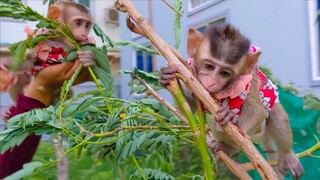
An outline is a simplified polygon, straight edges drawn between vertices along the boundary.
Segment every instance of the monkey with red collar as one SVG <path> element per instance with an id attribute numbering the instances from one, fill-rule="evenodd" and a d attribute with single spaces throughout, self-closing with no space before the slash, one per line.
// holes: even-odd
<path id="1" fill-rule="evenodd" d="M 91 29 L 92 25 L 92 18 L 90 12 L 88 8 L 78 3 L 71 1 L 61 1 L 53 5 L 49 6 L 48 13 L 48 18 L 57 20 L 60 22 L 65 23 L 70 30 L 75 39 L 79 45 L 85 45 L 91 43 L 88 35 Z M 61 63 L 63 58 L 69 54 L 65 50 L 66 46 L 72 49 L 75 49 L 74 45 L 65 37 L 57 37 L 52 39 L 48 39 L 41 42 L 35 47 L 35 55 L 34 67 L 30 69 L 30 74 L 35 75 L 39 71 L 44 68 L 50 65 L 55 64 Z M 77 54 L 80 61 L 85 67 L 90 66 L 95 64 L 95 59 L 90 51 L 78 51 Z M 36 35 L 47 33 L 50 30 L 42 29 L 38 31 L 37 30 Z"/>
<path id="2" fill-rule="evenodd" d="M 39 86 L 31 81 L 31 77 L 36 75 L 39 71 L 51 65 L 62 63 L 62 59 L 69 54 L 65 50 L 66 46 L 74 50 L 74 45 L 64 37 L 55 37 L 57 38 L 48 39 L 41 42 L 33 49 L 32 49 L 26 53 L 26 59 L 24 63 L 20 64 L 19 69 L 25 71 L 25 74 L 30 77 L 24 77 L 24 75 L 14 76 L 16 78 L 14 82 L 19 82 L 17 83 L 12 83 L 10 88 L 9 93 L 13 100 L 16 101 L 18 95 L 24 92 L 25 87 L 31 83 L 34 88 L 40 91 L 50 87 Z M 66 24 L 66 25 L 70 30 L 79 45 L 84 45 L 90 43 L 95 43 L 88 37 L 92 24 L 92 18 L 88 8 L 80 4 L 70 1 L 61 1 L 53 5 L 49 6 L 48 13 L 48 18 L 54 19 Z M 96 60 L 90 51 L 78 51 L 77 53 L 79 61 L 86 67 L 91 66 L 96 64 Z M 48 33 L 49 30 L 45 29 L 41 29 L 35 32 L 26 25 L 25 31 L 30 38 L 41 34 Z M 11 112 L 15 109 L 13 104 L 2 115 L 2 119 L 7 120 L 11 116 Z M 54 104 L 59 100 L 60 94 L 60 89 L 56 89 L 50 104 Z M 86 68 L 83 68 L 80 73 L 82 77 L 86 76 L 88 81 L 92 79 Z M 1 63 L 2 66 L 8 66 L 12 63 L 8 61 L 7 64 Z M 72 91 L 70 91 L 71 95 Z"/>
<path id="3" fill-rule="evenodd" d="M 239 149 L 229 136 L 220 128 L 228 122 L 234 123 L 245 131 L 250 137 L 253 142 L 262 142 L 267 153 L 268 159 L 273 160 L 279 159 L 279 166 L 275 169 L 280 179 L 289 175 L 286 171 L 289 170 L 295 179 L 303 175 L 304 169 L 292 150 L 292 132 L 287 115 L 282 106 L 279 102 L 277 96 L 276 88 L 258 68 L 257 63 L 259 57 L 261 53 L 258 48 L 250 45 L 250 40 L 242 35 L 236 28 L 229 24 L 222 23 L 218 25 L 213 25 L 207 28 L 204 35 L 193 29 L 189 30 L 187 49 L 188 54 L 191 59 L 190 63 L 198 80 L 212 96 L 220 102 L 220 106 L 218 110 L 220 117 L 219 119 L 213 119 L 209 124 L 214 140 L 209 145 L 213 152 L 221 150 L 230 156 L 236 153 Z M 159 84 L 165 86 L 169 84 L 171 79 L 176 78 L 175 73 L 179 70 L 175 67 L 162 67 L 159 80 Z M 195 99 L 190 90 L 183 88 L 184 93 L 194 112 L 195 110 Z"/>

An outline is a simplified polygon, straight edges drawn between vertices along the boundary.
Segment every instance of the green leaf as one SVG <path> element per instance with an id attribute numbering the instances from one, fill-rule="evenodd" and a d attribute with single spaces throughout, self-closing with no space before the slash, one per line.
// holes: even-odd
<path id="1" fill-rule="evenodd" d="M 159 74 L 159 72 L 153 72 L 149 73 L 135 68 L 134 69 L 133 71 L 125 70 L 121 71 L 122 73 L 129 74 L 133 74 L 139 77 L 145 81 L 156 91 L 157 91 L 164 88 L 158 84 Z M 130 81 L 128 85 L 131 86 L 131 92 L 142 93 L 143 93 L 147 90 L 146 87 L 137 80 L 133 79 L 134 80 Z"/>
<path id="2" fill-rule="evenodd" d="M 26 49 L 27 51 L 27 43 L 26 41 L 22 41 L 18 43 L 17 48 L 15 52 L 15 57 L 13 62 L 11 66 L 14 70 L 17 69 L 18 65 L 24 60 Z"/>
<path id="3" fill-rule="evenodd" d="M 313 94 L 309 94 L 303 97 L 304 106 L 303 108 L 307 110 L 313 109 L 314 110 L 320 111 L 320 99 L 314 95 Z"/>
<path id="4" fill-rule="evenodd" d="M 141 45 L 130 41 L 118 41 L 114 43 L 114 45 L 119 47 L 123 46 L 127 46 L 128 45 L 132 47 L 137 50 L 147 52 L 153 54 L 159 55 L 161 54 L 157 51 Z"/>
<path id="5" fill-rule="evenodd" d="M 133 141 L 131 141 L 127 144 L 126 145 L 123 150 L 122 155 L 122 159 L 127 159 L 130 155 L 130 149 L 132 145 Z"/>
<path id="6" fill-rule="evenodd" d="M 181 16 L 179 14 L 175 13 L 174 24 L 175 43 L 175 48 L 178 49 L 179 49 L 181 40 L 180 35 L 181 37 Z M 180 10 L 182 10 L 182 6 L 183 2 L 182 0 L 175 0 L 174 3 L 174 9 L 181 13 L 181 14 L 184 13 Z"/>
<path id="7" fill-rule="evenodd" d="M 97 61 L 99 67 L 103 69 L 105 71 L 109 73 L 111 72 L 110 63 L 108 58 L 107 55 L 102 53 L 102 51 L 98 50 L 100 49 L 94 48 L 93 47 L 92 52 L 94 55 Z"/>
<path id="8" fill-rule="evenodd" d="M 175 178 L 171 175 L 160 170 L 158 170 L 147 168 L 143 168 L 145 169 L 141 169 L 143 170 L 143 174 L 149 179 L 162 180 L 174 180 Z M 139 178 L 141 178 L 140 172 L 137 169 L 130 177 L 130 179 L 133 179 L 134 177 Z"/>
<path id="9" fill-rule="evenodd" d="M 43 34 L 39 35 L 33 38 L 29 41 L 28 42 L 28 47 L 34 48 L 37 44 L 44 40 L 48 39 L 51 37 L 47 34 Z"/>
<path id="10" fill-rule="evenodd" d="M 110 73 L 109 73 L 105 71 L 101 68 L 96 66 L 93 66 L 92 69 L 94 72 L 98 77 L 102 83 L 106 90 L 113 93 L 115 89 L 114 87 L 113 78 Z"/>
<path id="11" fill-rule="evenodd" d="M 66 106 L 64 110 L 62 112 L 62 117 L 67 117 L 74 116 L 77 111 L 77 109 L 79 105 L 70 105 Z"/>
<path id="12" fill-rule="evenodd" d="M 41 19 L 37 25 L 36 23 L 36 27 L 39 28 L 46 28 L 50 27 L 50 23 L 46 21 L 42 20 Z"/>
<path id="13" fill-rule="evenodd" d="M 62 60 L 62 62 L 67 62 L 77 59 L 78 55 L 77 55 L 76 51 L 72 51 L 68 53 L 67 56 L 65 56 Z"/>
<path id="14" fill-rule="evenodd" d="M 23 165 L 23 169 L 20 170 L 5 178 L 4 180 L 14 180 L 21 179 L 27 176 L 33 174 L 31 173 L 35 171 L 34 170 L 42 166 L 44 164 L 40 162 L 29 162 L 31 163 L 27 163 Z"/>
<path id="15" fill-rule="evenodd" d="M 26 139 L 29 134 L 28 132 L 24 132 L 24 133 L 20 135 L 21 136 L 17 139 L 16 143 L 16 146 L 18 146 Z"/>
<path id="16" fill-rule="evenodd" d="M 104 43 L 106 40 L 108 44 L 108 46 L 110 46 L 111 48 L 115 48 L 113 47 L 115 46 L 112 40 L 103 32 L 99 26 L 100 25 L 94 24 L 93 27 L 93 29 L 96 35 L 100 37 L 101 41 Z"/>
<path id="17" fill-rule="evenodd" d="M 56 129 L 52 127 L 45 127 L 43 128 L 37 128 L 34 133 L 36 135 L 40 135 L 49 134 L 55 131 Z"/>

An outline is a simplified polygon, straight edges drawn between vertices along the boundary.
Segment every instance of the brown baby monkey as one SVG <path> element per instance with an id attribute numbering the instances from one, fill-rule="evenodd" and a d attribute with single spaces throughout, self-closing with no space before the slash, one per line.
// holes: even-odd
<path id="1" fill-rule="evenodd" d="M 66 24 L 66 25 L 70 30 L 75 39 L 80 46 L 90 43 L 88 36 L 92 26 L 92 18 L 90 12 L 88 8 L 78 3 L 71 1 L 60 1 L 53 5 L 49 6 L 48 13 L 48 18 L 56 20 Z M 50 65 L 62 63 L 62 59 L 69 53 L 65 51 L 66 46 L 72 49 L 76 49 L 69 39 L 63 36 L 47 39 L 39 43 L 35 48 L 34 53 L 35 58 L 34 66 L 31 70 L 30 74 L 35 75 L 39 71 L 44 68 Z M 95 59 L 90 51 L 77 51 L 78 57 L 81 63 L 83 63 L 85 67 L 90 66 L 95 64 Z M 50 30 L 44 29 L 39 29 L 35 35 L 49 33 Z M 30 34 L 33 35 L 32 31 Z"/>
<path id="2" fill-rule="evenodd" d="M 225 126 L 227 122 L 231 122 L 244 130 L 250 137 L 253 142 L 262 142 L 269 160 L 275 160 L 279 159 L 279 166 L 275 169 L 281 180 L 282 175 L 289 176 L 285 171 L 289 170 L 295 179 L 303 175 L 304 169 L 292 150 L 292 131 L 290 127 L 288 117 L 282 106 L 279 102 L 277 96 L 276 88 L 258 68 L 257 63 L 259 57 L 261 53 L 258 48 L 250 45 L 250 40 L 242 35 L 236 28 L 229 24 L 224 24 L 213 25 L 207 28 L 204 35 L 193 29 L 189 29 L 187 49 L 188 54 L 191 59 L 190 63 L 198 80 L 212 96 L 220 102 L 220 106 L 218 110 L 220 118 L 212 120 L 209 124 L 214 140 L 209 145 L 213 152 L 221 150 L 230 156 L 236 153 L 239 149 L 229 136 L 222 130 L 221 126 Z M 175 67 L 162 67 L 159 83 L 164 86 L 169 84 L 171 79 L 176 78 L 175 73 L 179 70 Z M 195 99 L 190 90 L 183 88 L 187 100 L 195 112 Z"/>

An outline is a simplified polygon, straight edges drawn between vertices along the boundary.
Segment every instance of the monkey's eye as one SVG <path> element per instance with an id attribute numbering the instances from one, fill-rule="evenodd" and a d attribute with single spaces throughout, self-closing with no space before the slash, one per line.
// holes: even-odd
<path id="1" fill-rule="evenodd" d="M 222 77 L 229 77 L 231 74 L 229 72 L 225 71 L 221 71 L 220 74 Z"/>
<path id="2" fill-rule="evenodd" d="M 82 22 L 82 21 L 78 19 L 78 20 L 75 21 L 75 22 L 77 26 L 81 26 Z"/>
<path id="3" fill-rule="evenodd" d="M 88 29 L 92 26 L 91 25 L 90 23 L 86 23 L 85 27 Z"/>
<path id="4" fill-rule="evenodd" d="M 214 66 L 210 64 L 205 64 L 205 68 L 208 70 L 214 70 Z"/>

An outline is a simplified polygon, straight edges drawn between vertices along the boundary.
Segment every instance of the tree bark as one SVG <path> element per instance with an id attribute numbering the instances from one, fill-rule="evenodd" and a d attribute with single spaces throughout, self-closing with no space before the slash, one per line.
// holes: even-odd
<path id="1" fill-rule="evenodd" d="M 61 160 L 56 163 L 57 169 L 57 180 L 68 180 L 68 161 L 67 156 L 63 156 Z M 58 140 L 53 138 L 53 140 L 52 140 L 55 152 L 55 156 L 57 160 L 58 159 L 61 157 L 62 153 L 62 148 L 59 143 Z"/>

